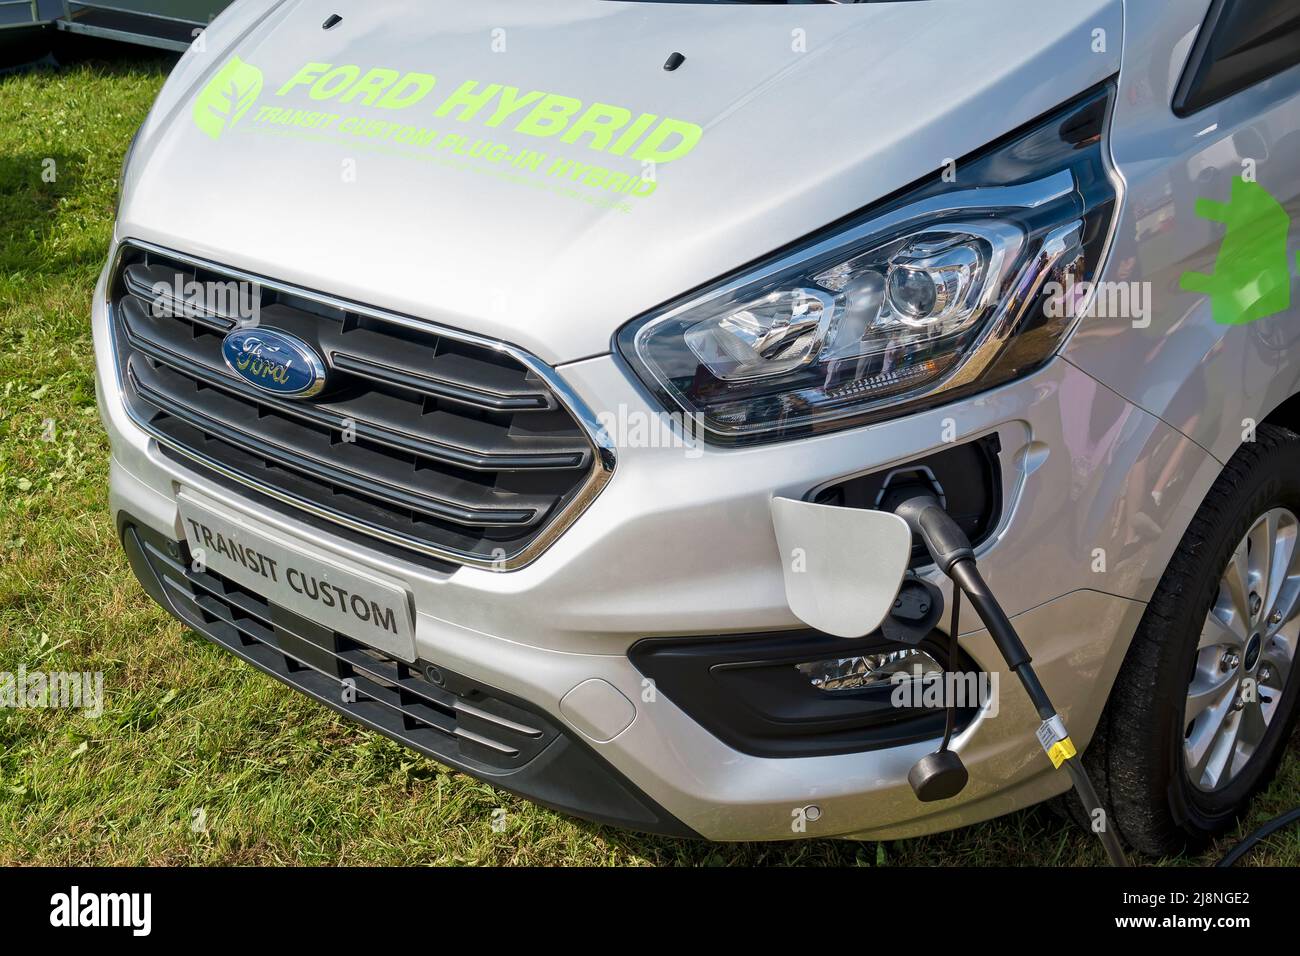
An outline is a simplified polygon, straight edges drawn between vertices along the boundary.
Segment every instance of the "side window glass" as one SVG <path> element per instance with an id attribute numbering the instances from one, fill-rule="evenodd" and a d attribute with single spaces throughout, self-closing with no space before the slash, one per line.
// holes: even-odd
<path id="1" fill-rule="evenodd" d="M 1294 0 L 1213 0 L 1177 88 L 1172 105 L 1175 114 L 1184 118 L 1257 83 L 1300 63 L 1300 5 Z"/>

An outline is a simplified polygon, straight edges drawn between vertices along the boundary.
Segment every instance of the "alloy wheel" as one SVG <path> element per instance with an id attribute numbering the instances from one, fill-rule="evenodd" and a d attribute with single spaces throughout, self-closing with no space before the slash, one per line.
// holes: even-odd
<path id="1" fill-rule="evenodd" d="M 1258 517 L 1235 548 L 1222 575 L 1214 604 L 1208 613 L 1199 638 L 1194 672 L 1189 684 L 1184 713 L 1184 768 L 1191 783 L 1201 791 L 1217 791 L 1232 783 L 1255 754 L 1279 706 L 1291 672 L 1300 633 L 1300 555 L 1297 548 L 1297 517 L 1287 509 L 1275 508 Z"/>

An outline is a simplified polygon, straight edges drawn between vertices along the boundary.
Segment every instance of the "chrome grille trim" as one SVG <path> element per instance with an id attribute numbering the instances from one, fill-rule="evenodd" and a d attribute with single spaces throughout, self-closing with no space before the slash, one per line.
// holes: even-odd
<path id="1" fill-rule="evenodd" d="M 141 240 L 121 239 L 114 252 L 104 301 L 113 349 L 113 368 L 126 412 L 133 422 L 161 446 L 211 472 L 312 517 L 407 550 L 460 565 L 501 572 L 515 571 L 534 561 L 558 539 L 588 507 L 612 477 L 616 459 L 613 442 L 590 409 L 549 365 L 522 349 L 500 341 L 281 282 Z M 123 344 L 118 333 L 123 321 L 112 301 L 118 277 L 123 275 L 123 257 L 133 250 L 171 260 L 187 267 L 336 310 L 505 355 L 543 383 L 551 398 L 574 420 L 591 445 L 591 463 L 569 500 L 547 517 L 538 532 L 517 551 L 495 559 L 449 547 L 443 547 L 356 518 L 346 513 L 319 505 L 231 467 L 161 432 L 142 417 L 127 399 L 129 384 L 121 357 Z M 525 470 L 506 458 L 477 466 L 502 471 Z M 474 470 L 476 463 L 447 456 L 451 463 Z M 211 317 L 199 323 L 212 329 Z M 300 417 L 311 419 L 304 406 Z M 364 436 L 382 442 L 382 435 Z M 257 400 L 273 405 L 260 395 Z"/>

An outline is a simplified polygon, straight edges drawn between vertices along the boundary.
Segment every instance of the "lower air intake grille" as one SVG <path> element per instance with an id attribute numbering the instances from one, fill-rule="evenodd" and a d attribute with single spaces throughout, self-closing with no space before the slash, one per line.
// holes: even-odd
<path id="1" fill-rule="evenodd" d="M 485 774 L 513 770 L 529 762 L 558 737 L 558 731 L 542 716 L 504 700 L 466 680 L 439 668 L 434 675 L 442 684 L 431 681 L 425 668 L 408 664 L 272 604 L 229 579 L 210 571 L 194 572 L 181 553 L 167 554 L 166 546 L 142 533 L 131 543 L 147 561 L 169 604 L 184 622 L 264 670 L 427 755 Z"/>
<path id="2" fill-rule="evenodd" d="M 126 244 L 114 270 L 108 298 L 120 372 L 129 412 L 174 457 L 182 457 L 301 511 L 306 520 L 339 526 L 426 555 L 502 570 L 520 566 L 538 555 L 600 490 L 612 470 L 612 455 L 596 448 L 573 411 L 551 386 L 551 370 L 511 347 L 239 273 L 151 247 Z M 234 374 L 223 361 L 222 342 L 227 332 L 251 325 L 288 332 L 322 356 L 329 371 L 325 390 L 301 401 L 261 391 Z"/>

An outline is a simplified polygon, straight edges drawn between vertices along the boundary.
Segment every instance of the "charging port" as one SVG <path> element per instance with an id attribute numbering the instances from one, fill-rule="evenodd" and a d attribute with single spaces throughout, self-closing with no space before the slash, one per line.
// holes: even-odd
<path id="1" fill-rule="evenodd" d="M 910 462 L 833 483 L 818 490 L 812 498 L 815 503 L 854 508 L 878 509 L 889 490 L 909 484 L 920 484 L 928 487 L 976 548 L 997 528 L 1002 508 L 1002 487 L 998 436 L 994 434 L 950 447 Z M 914 535 L 910 567 L 917 568 L 931 563 L 923 541 Z"/>

